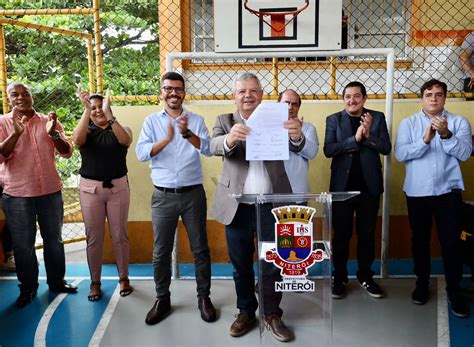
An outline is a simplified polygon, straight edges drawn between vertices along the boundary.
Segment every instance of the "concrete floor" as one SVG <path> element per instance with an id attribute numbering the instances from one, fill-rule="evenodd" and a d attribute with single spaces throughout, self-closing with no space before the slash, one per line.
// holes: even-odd
<path id="1" fill-rule="evenodd" d="M 244 336 L 237 338 L 231 337 L 228 332 L 236 314 L 233 281 L 225 280 L 213 280 L 212 299 L 218 311 L 218 322 L 206 323 L 200 319 L 195 292 L 195 282 L 190 280 L 173 281 L 171 290 L 172 294 L 172 313 L 164 320 L 155 326 L 145 326 L 144 321 L 145 315 L 154 303 L 154 289 L 152 281 L 134 281 L 135 292 L 129 297 L 118 302 L 100 340 L 100 346 L 218 346 L 261 346 L 258 326 Z M 433 283 L 431 300 L 424 306 L 413 305 L 409 299 L 414 280 L 400 279 L 379 281 L 389 294 L 383 299 L 372 299 L 354 280 L 349 283 L 347 297 L 341 300 L 333 300 L 332 346 L 438 346 L 438 309 L 435 283 Z M 330 330 L 326 331 L 317 311 L 319 303 L 314 298 L 314 294 L 285 293 L 282 305 L 284 312 L 284 321 L 294 332 L 296 338 L 286 345 L 295 346 L 325 345 L 323 340 L 330 337 Z M 265 346 L 281 346 L 281 343 L 273 339 L 268 331 L 264 329 L 261 342 Z"/>
<path id="2" fill-rule="evenodd" d="M 449 333 L 448 307 L 444 293 L 444 281 L 442 277 L 431 281 L 431 298 L 427 305 L 420 306 L 412 304 L 410 299 L 414 284 L 414 278 L 377 279 L 387 295 L 384 299 L 373 299 L 359 286 L 358 281 L 351 279 L 347 287 L 347 296 L 341 300 L 332 300 L 332 320 L 325 323 L 324 318 L 328 316 L 327 304 L 323 305 L 320 296 L 307 293 L 285 293 L 282 302 L 284 322 L 295 332 L 295 339 L 287 344 L 294 346 L 310 346 L 314 345 L 353 346 L 450 346 Z M 76 300 L 82 303 L 85 314 L 97 315 L 98 324 L 91 329 L 95 332 L 89 342 L 89 346 L 230 346 L 276 346 L 281 344 L 272 337 L 269 331 L 263 329 L 261 335 L 258 324 L 247 335 L 237 338 L 231 337 L 228 332 L 237 312 L 234 285 L 232 280 L 212 280 L 212 299 L 218 311 L 218 321 L 214 323 L 207 323 L 201 320 L 197 306 L 194 280 L 178 280 L 171 283 L 173 313 L 156 326 L 147 326 L 144 322 L 145 315 L 154 303 L 154 283 L 150 277 L 131 276 L 135 291 L 130 297 L 120 298 L 116 289 L 116 280 L 111 281 L 110 285 L 103 281 L 103 289 L 108 291 L 100 304 L 105 307 L 103 311 L 97 309 L 95 303 L 88 303 L 86 299 L 88 279 L 83 277 L 82 290 Z M 65 245 L 67 263 L 86 268 L 85 242 Z M 42 251 L 38 250 L 38 258 L 42 263 Z"/>

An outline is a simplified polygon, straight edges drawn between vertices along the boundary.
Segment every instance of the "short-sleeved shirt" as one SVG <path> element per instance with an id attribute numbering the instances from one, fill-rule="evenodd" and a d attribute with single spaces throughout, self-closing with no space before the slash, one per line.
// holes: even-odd
<path id="1" fill-rule="evenodd" d="M 62 189 L 62 182 L 57 170 L 55 162 L 55 154 L 56 152 L 53 141 L 48 135 L 46 131 L 46 125 L 48 121 L 48 117 L 39 113 L 35 113 L 25 125 L 25 130 L 20 136 L 10 156 L 6 158 L 0 154 L 0 163 L 4 163 L 5 167 L 4 176 L 4 193 L 16 197 L 34 197 L 41 196 L 57 192 Z M 0 118 L 0 142 L 2 142 L 14 131 L 12 112 Z M 55 130 L 59 131 L 64 139 L 64 128 L 58 120 Z M 73 146 L 69 143 L 70 148 L 68 153 L 58 155 L 68 158 L 72 155 L 73 150 Z"/>

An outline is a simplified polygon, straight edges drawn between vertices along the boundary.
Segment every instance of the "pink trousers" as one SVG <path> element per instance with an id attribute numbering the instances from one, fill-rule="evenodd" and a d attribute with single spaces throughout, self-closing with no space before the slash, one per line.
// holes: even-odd
<path id="1" fill-rule="evenodd" d="M 110 233 L 115 253 L 119 276 L 122 280 L 128 278 L 129 250 L 129 243 L 128 239 L 127 226 L 130 198 L 130 194 L 127 176 L 112 180 L 113 188 L 103 188 L 103 182 L 84 178 L 80 178 L 80 199 L 83 217 L 86 230 L 87 242 L 87 256 L 90 273 L 92 281 L 99 281 L 101 277 L 103 245 L 105 230 L 105 223 L 106 217 L 109 224 Z"/>

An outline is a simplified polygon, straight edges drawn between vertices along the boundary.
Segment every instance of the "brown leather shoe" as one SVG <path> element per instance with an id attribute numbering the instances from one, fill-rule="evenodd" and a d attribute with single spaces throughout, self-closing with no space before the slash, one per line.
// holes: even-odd
<path id="1" fill-rule="evenodd" d="M 216 319 L 216 311 L 209 297 L 203 297 L 198 299 L 198 307 L 201 313 L 201 317 L 204 321 L 209 322 L 214 322 Z"/>
<path id="2" fill-rule="evenodd" d="M 230 335 L 234 337 L 238 337 L 244 335 L 252 326 L 256 321 L 256 318 L 254 314 L 250 315 L 246 313 L 241 313 L 237 315 L 236 314 L 236 319 L 233 323 L 230 328 Z"/>
<path id="3" fill-rule="evenodd" d="M 291 332 L 278 315 L 266 315 L 265 318 L 266 323 L 269 330 L 271 330 L 273 337 L 279 341 L 283 342 L 287 342 L 291 340 L 293 336 L 292 332 Z"/>
<path id="4" fill-rule="evenodd" d="M 153 306 L 146 316 L 145 323 L 149 325 L 153 325 L 156 324 L 166 317 L 170 312 L 171 310 L 170 299 L 168 298 L 166 299 L 158 299 Z"/>

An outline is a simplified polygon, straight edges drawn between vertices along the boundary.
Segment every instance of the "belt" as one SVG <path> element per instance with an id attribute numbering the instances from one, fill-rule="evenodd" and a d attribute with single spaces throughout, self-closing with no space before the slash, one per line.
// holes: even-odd
<path id="1" fill-rule="evenodd" d="M 201 184 L 197 184 L 199 185 L 194 185 L 176 188 L 170 188 L 155 186 L 154 187 L 158 190 L 162 191 L 166 193 L 172 193 L 177 194 L 186 192 L 192 190 L 197 187 L 201 186 Z"/>

